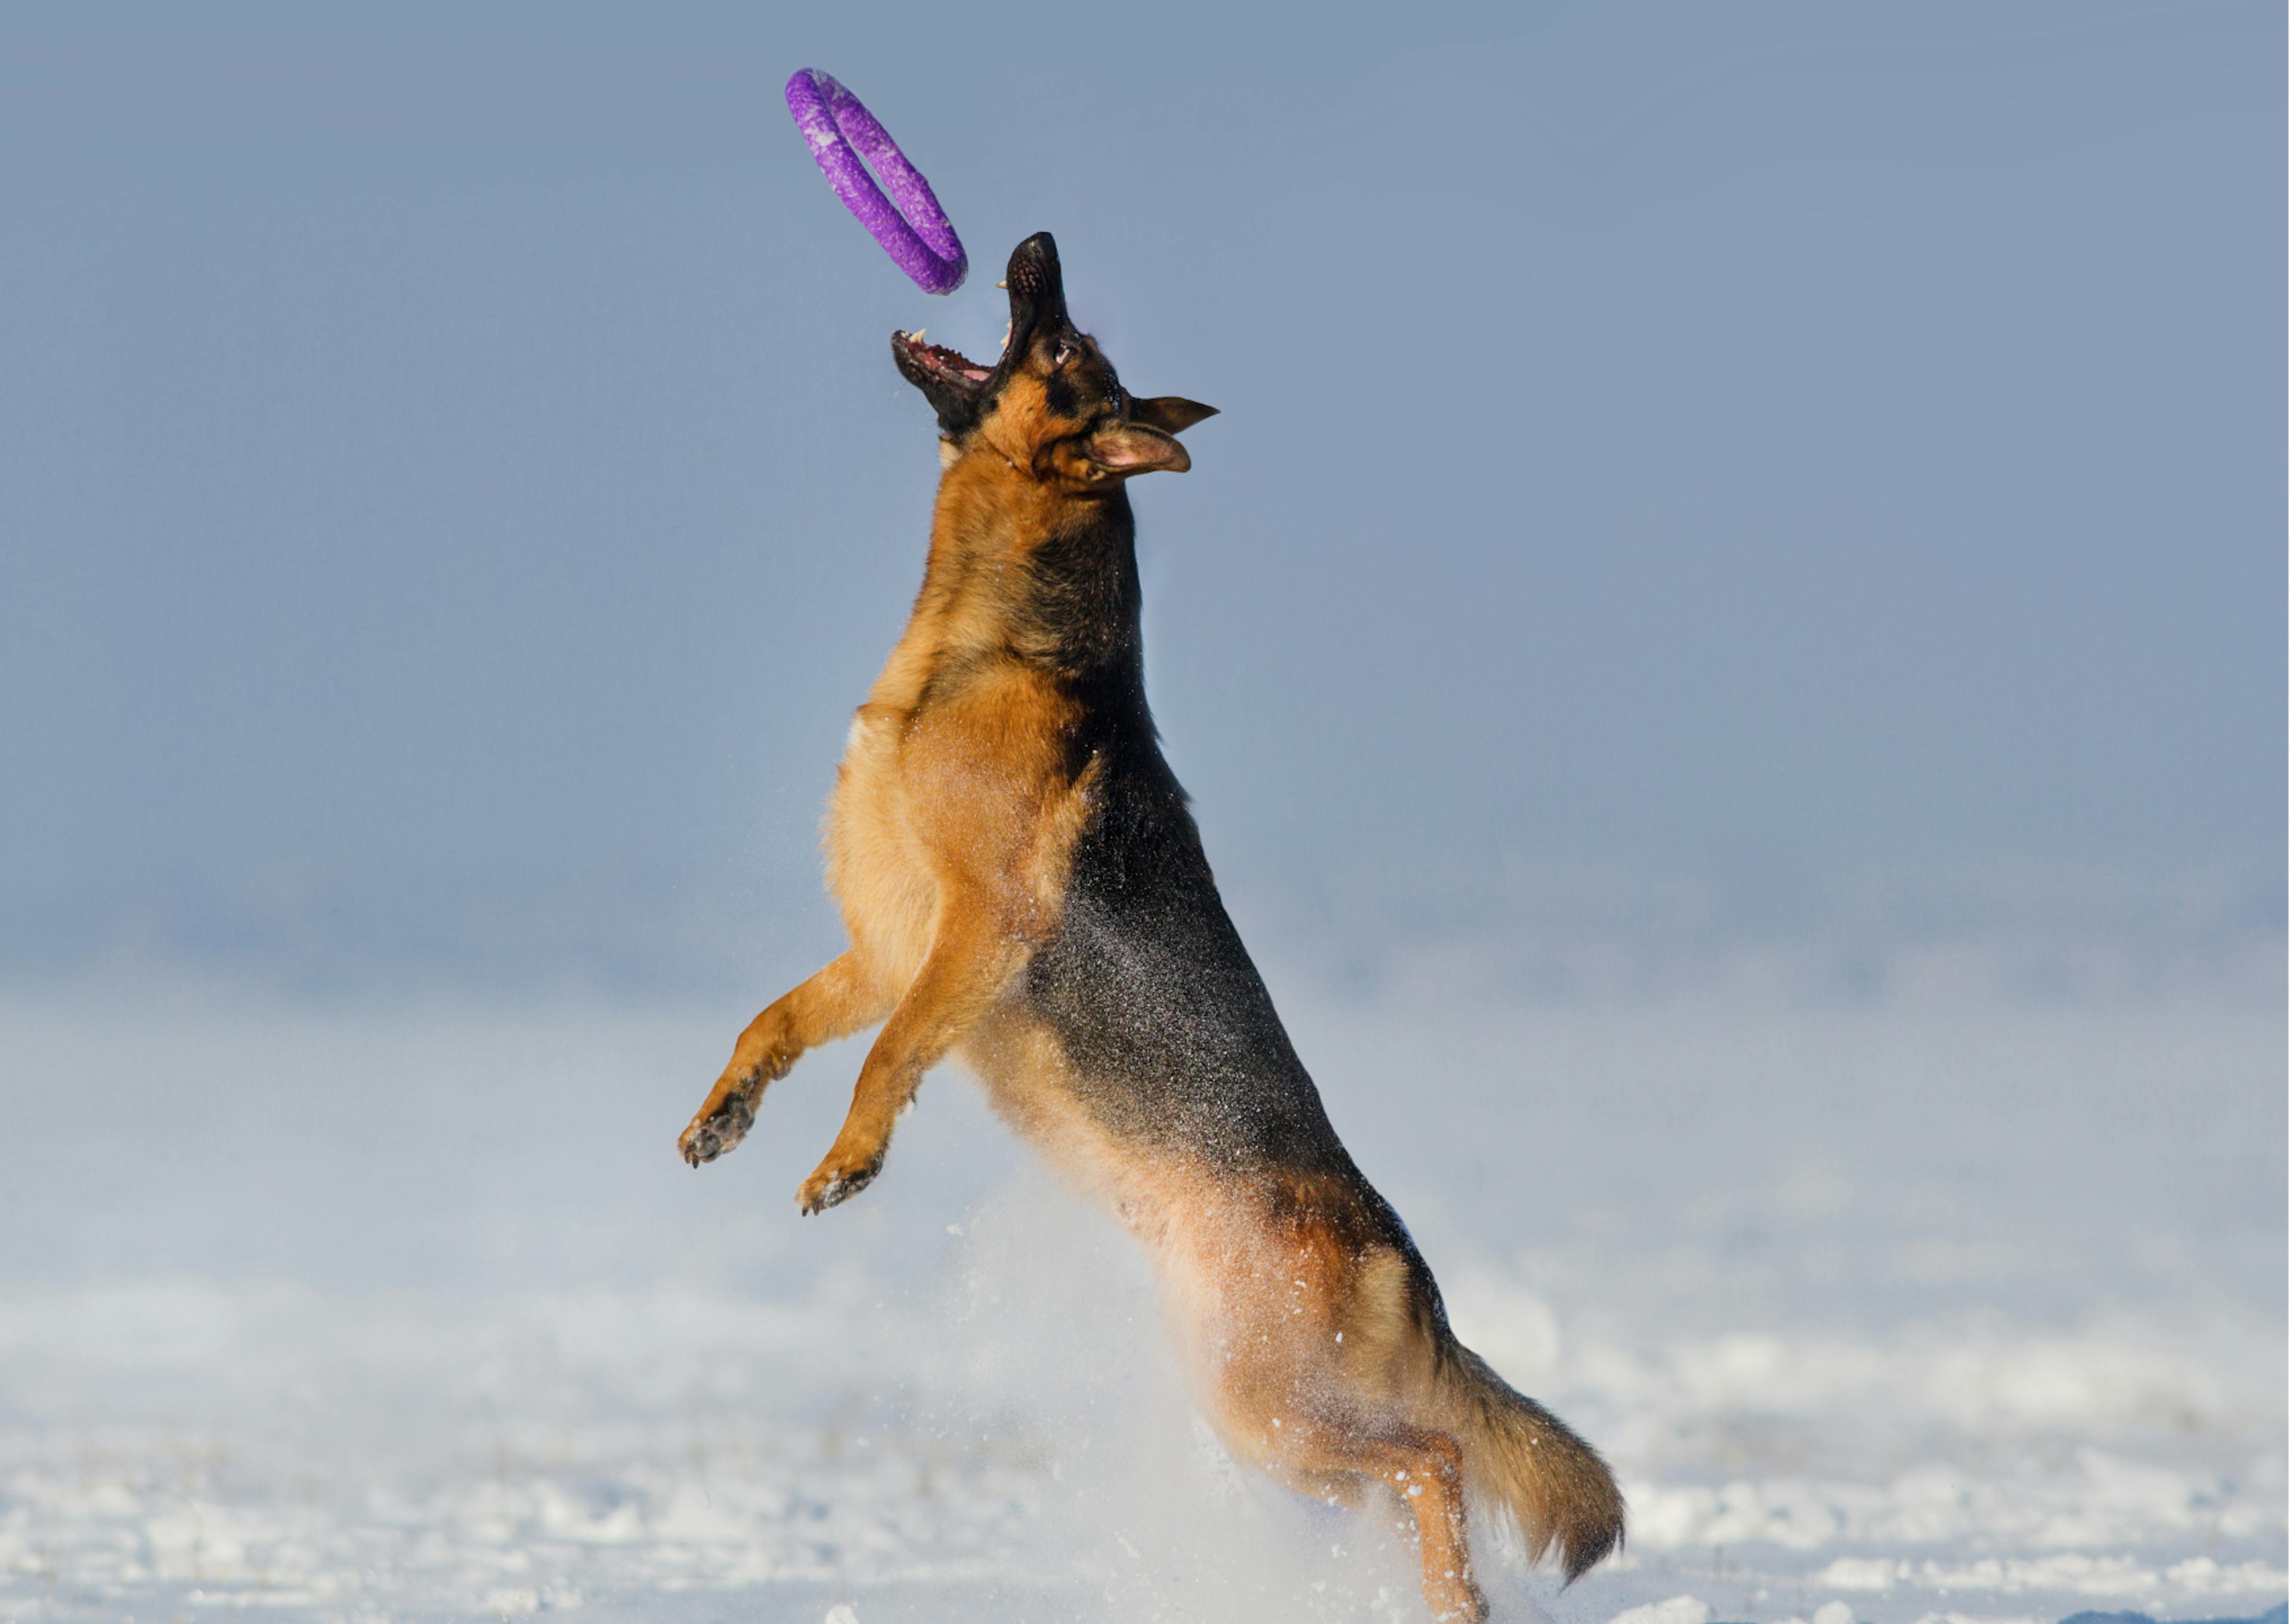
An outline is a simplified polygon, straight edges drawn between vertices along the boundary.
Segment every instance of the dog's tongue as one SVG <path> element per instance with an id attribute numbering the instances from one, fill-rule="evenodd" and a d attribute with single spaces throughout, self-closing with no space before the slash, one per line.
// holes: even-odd
<path id="1" fill-rule="evenodd" d="M 950 348 L 925 342 L 922 329 L 906 335 L 906 341 L 941 370 L 957 374 L 971 381 L 982 383 L 991 376 L 990 370 L 981 366 Z"/>

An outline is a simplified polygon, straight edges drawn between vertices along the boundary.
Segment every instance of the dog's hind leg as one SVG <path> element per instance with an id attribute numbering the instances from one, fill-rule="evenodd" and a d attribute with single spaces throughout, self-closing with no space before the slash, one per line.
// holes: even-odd
<path id="1" fill-rule="evenodd" d="M 1422 1594 L 1433 1619 L 1476 1623 L 1486 1616 L 1487 1604 L 1471 1573 L 1461 1450 L 1455 1439 L 1443 1431 L 1400 1426 L 1373 1432 L 1350 1432 L 1332 1425 L 1314 1436 L 1312 1464 L 1323 1469 L 1345 1468 L 1389 1486 L 1413 1518 L 1419 1534 Z"/>
<path id="2" fill-rule="evenodd" d="M 854 952 L 846 952 L 768 1006 L 747 1028 L 736 1044 L 733 1058 L 678 1140 L 679 1153 L 694 1167 L 732 1150 L 747 1134 L 765 1089 L 787 1073 L 806 1050 L 847 1036 L 884 1019 L 895 1001 L 875 986 Z"/>
<path id="3" fill-rule="evenodd" d="M 1362 1197 L 1365 1186 L 1340 1180 L 1293 1179 L 1268 1202 L 1235 1201 L 1215 1214 L 1216 1196 L 1188 1192 L 1185 1235 L 1171 1253 L 1172 1278 L 1197 1327 L 1189 1349 L 1207 1405 L 1229 1446 L 1278 1479 L 1327 1498 L 1320 1485 L 1339 1474 L 1389 1489 L 1413 1521 L 1420 1542 L 1422 1595 L 1434 1619 L 1477 1622 L 1487 1608 L 1472 1574 L 1467 1516 L 1464 1444 L 1425 1401 L 1437 1363 L 1408 1254 L 1377 1236 L 1377 1216 Z"/>
<path id="4" fill-rule="evenodd" d="M 798 1190 L 797 1201 L 806 1216 L 832 1206 L 863 1189 L 880 1170 L 897 1117 L 911 1101 L 925 1074 L 991 1009 L 1025 961 L 1025 948 L 990 905 L 957 895 L 942 910 L 939 933 L 919 972 L 885 1024 L 857 1078 L 847 1118 L 829 1154 Z"/>

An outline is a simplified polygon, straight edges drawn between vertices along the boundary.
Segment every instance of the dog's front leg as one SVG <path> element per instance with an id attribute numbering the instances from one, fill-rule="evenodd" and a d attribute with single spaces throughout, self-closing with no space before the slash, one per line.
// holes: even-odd
<path id="1" fill-rule="evenodd" d="M 735 1148 L 751 1127 L 758 1101 L 768 1084 L 784 1076 L 806 1050 L 845 1036 L 884 1019 L 894 1000 L 875 985 L 855 952 L 846 952 L 771 1004 L 750 1023 L 736 1044 L 733 1056 L 677 1141 L 680 1154 L 694 1168 Z"/>
<path id="2" fill-rule="evenodd" d="M 997 910 L 957 895 L 944 910 L 939 933 L 917 976 L 886 1022 L 859 1074 L 847 1118 L 828 1155 L 798 1190 L 797 1202 L 806 1216 L 837 1204 L 863 1189 L 880 1171 L 897 1117 L 911 1101 L 924 1076 L 994 1004 L 1025 962 L 1027 948 L 1001 921 Z"/>

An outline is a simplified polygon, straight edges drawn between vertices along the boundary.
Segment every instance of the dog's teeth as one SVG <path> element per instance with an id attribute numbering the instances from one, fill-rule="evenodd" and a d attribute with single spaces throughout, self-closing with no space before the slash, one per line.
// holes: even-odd
<path id="1" fill-rule="evenodd" d="M 918 328 L 908 335 L 909 342 L 919 343 L 923 340 L 925 330 Z"/>

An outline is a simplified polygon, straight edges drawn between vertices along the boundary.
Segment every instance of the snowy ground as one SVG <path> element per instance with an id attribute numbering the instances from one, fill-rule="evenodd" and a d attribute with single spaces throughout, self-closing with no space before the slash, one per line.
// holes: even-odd
<path id="1" fill-rule="evenodd" d="M 695 1174 L 671 1142 L 750 1009 L 574 1004 L 297 1006 L 175 988 L 0 997 L 0 1620 L 467 1618 L 562 1610 L 600 1620 L 1045 1620 L 1418 1619 L 1407 1551 L 1381 1524 L 1301 1504 L 1231 1471 L 1194 1423 L 1165 1355 L 1149 1283 L 1125 1243 L 1011 1146 L 957 1075 L 933 1081 L 874 1191 L 819 1220 L 798 1220 L 790 1195 L 831 1136 L 859 1051 L 829 1051 L 779 1087 L 747 1147 Z M 1414 1224 L 1466 1339 L 1603 1446 L 1623 1476 L 1635 1516 L 1628 1556 L 1568 1589 L 1508 1565 L 1491 1584 L 1502 1619 L 1589 1624 L 1662 1603 L 1635 1622 L 2057 1619 L 2089 1608 L 2185 1619 L 2258 1615 L 2285 1597 L 2285 1028 L 2278 987 L 2052 999 L 1934 973 L 1854 993 L 1742 968 L 1655 996 L 1509 1003 L 1469 995 L 1430 964 L 1353 996 L 1274 969 L 1285 1011 L 1357 1157 Z"/>

